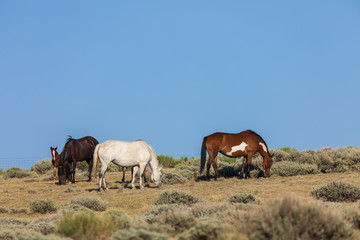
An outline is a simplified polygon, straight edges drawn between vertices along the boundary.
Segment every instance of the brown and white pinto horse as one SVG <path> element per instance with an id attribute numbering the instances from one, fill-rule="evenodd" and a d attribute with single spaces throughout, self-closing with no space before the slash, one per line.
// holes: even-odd
<path id="1" fill-rule="evenodd" d="M 236 134 L 224 133 L 218 132 L 205 137 L 204 137 L 202 145 L 201 156 L 201 164 L 200 173 L 202 172 L 205 166 L 206 158 L 206 151 L 208 151 L 209 157 L 207 164 L 207 170 L 206 172 L 208 181 L 210 178 L 209 171 L 212 164 L 215 171 L 215 181 L 218 175 L 217 166 L 217 153 L 219 152 L 228 157 L 236 158 L 244 156 L 244 161 L 241 172 L 240 176 L 242 179 L 245 168 L 245 178 L 250 177 L 250 165 L 252 161 L 252 158 L 258 151 L 264 159 L 262 165 L 264 169 L 265 173 L 265 177 L 270 177 L 270 169 L 272 165 L 272 155 L 270 155 L 267 145 L 260 135 L 250 130 L 247 130 Z"/>
<path id="2" fill-rule="evenodd" d="M 51 151 L 52 159 L 53 171 L 54 169 L 53 173 L 54 177 L 53 184 L 55 184 L 56 174 L 56 168 L 58 167 L 60 160 L 60 156 L 57 151 L 57 147 L 54 148 L 50 147 Z"/>

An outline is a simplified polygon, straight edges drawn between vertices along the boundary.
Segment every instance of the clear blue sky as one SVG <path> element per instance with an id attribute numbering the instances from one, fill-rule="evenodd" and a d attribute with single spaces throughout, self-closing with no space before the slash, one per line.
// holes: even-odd
<path id="1" fill-rule="evenodd" d="M 289 146 L 302 150 L 327 147 L 360 146 L 360 5 L 359 1 L 263 1 L 0 1 L 0 169 L 15 166 L 27 168 L 42 158 L 51 158 L 49 146 L 58 146 L 61 151 L 68 135 L 78 138 L 90 135 L 102 142 L 111 139 L 130 141 L 144 138 L 158 153 L 175 156 L 199 156 L 202 137 L 217 131 L 236 133 L 250 128 L 263 136 L 270 148 Z"/>

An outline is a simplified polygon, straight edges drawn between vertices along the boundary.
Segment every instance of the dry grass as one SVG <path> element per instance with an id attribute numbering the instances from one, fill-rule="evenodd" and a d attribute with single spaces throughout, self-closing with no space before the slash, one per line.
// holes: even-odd
<path id="1" fill-rule="evenodd" d="M 217 181 L 188 181 L 184 184 L 167 185 L 163 184 L 161 188 L 154 188 L 153 182 L 142 190 L 138 189 L 132 190 L 128 181 L 130 181 L 130 174 L 127 174 L 126 184 L 120 182 L 122 175 L 118 172 L 109 172 L 106 177 L 110 190 L 103 192 L 98 192 L 98 185 L 94 182 L 86 182 L 87 177 L 77 178 L 76 184 L 69 184 L 61 186 L 57 185 L 53 185 L 52 181 L 44 181 L 44 176 L 36 178 L 32 181 L 24 181 L 24 179 L 16 179 L 0 180 L 0 184 L 2 187 L 0 197 L 0 206 L 7 208 L 29 208 L 30 202 L 36 199 L 52 199 L 60 208 L 70 202 L 72 198 L 81 196 L 96 197 L 108 202 L 108 208 L 117 209 L 121 209 L 130 216 L 137 216 L 149 210 L 154 201 L 165 191 L 179 191 L 193 195 L 205 201 L 215 204 L 223 201 L 233 195 L 239 193 L 252 193 L 262 200 L 263 203 L 268 203 L 276 199 L 282 198 L 290 194 L 308 199 L 313 199 L 310 195 L 311 190 L 316 186 L 327 183 L 329 181 L 336 181 L 340 180 L 356 185 L 360 185 L 360 173 L 353 172 L 339 173 L 333 173 L 287 177 L 277 177 L 241 180 L 237 178 L 221 178 Z M 20 213 L 15 216 L 18 218 L 39 218 L 40 214 Z M 11 213 L 0 213 L 0 217 L 13 216 Z M 346 203 L 346 205 L 357 206 L 359 203 Z M 70 187 L 73 191 L 67 191 Z M 37 194 L 31 194 L 34 190 Z"/>

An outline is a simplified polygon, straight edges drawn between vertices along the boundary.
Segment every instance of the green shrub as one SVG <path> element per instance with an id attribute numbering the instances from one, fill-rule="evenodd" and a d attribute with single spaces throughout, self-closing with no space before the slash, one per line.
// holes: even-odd
<path id="1" fill-rule="evenodd" d="M 186 182 L 187 180 L 187 179 L 180 175 L 175 173 L 169 172 L 163 172 L 162 177 L 162 183 L 171 185 L 174 184 L 182 184 Z"/>
<path id="2" fill-rule="evenodd" d="M 17 167 L 12 167 L 8 169 L 5 171 L 5 173 L 11 171 L 23 171 L 23 170 Z"/>
<path id="3" fill-rule="evenodd" d="M 45 213 L 49 213 L 56 212 L 58 208 L 58 207 L 52 199 L 37 199 L 39 200 L 34 200 L 30 202 L 30 210 L 34 213 L 40 213 L 44 214 Z"/>
<path id="4" fill-rule="evenodd" d="M 24 208 L 16 209 L 18 208 L 11 208 L 10 211 L 10 213 L 15 214 L 23 213 L 27 213 L 28 209 Z"/>
<path id="5" fill-rule="evenodd" d="M 176 159 L 175 158 L 171 156 L 161 155 L 157 155 L 157 158 L 159 162 L 159 164 L 165 168 L 174 168 L 176 165 L 180 163 L 180 160 Z"/>
<path id="6" fill-rule="evenodd" d="M 33 172 L 31 172 L 27 170 L 16 170 L 12 169 L 11 171 L 10 169 L 6 171 L 4 175 L 4 179 L 21 178 L 30 178 L 37 177 L 37 174 Z"/>
<path id="7" fill-rule="evenodd" d="M 60 221 L 57 227 L 56 232 L 63 236 L 69 237 L 76 240 L 83 240 L 87 239 L 90 240 L 107 239 L 112 233 L 116 228 L 115 224 L 113 223 L 111 218 L 97 215 L 92 213 L 79 213 L 75 215 L 67 215 L 62 219 Z"/>
<path id="8" fill-rule="evenodd" d="M 317 166 L 319 170 L 320 171 L 324 173 L 333 171 L 334 170 L 334 166 L 335 162 L 330 156 L 323 154 L 319 154 L 321 155 L 316 156 L 315 159 Z"/>
<path id="9" fill-rule="evenodd" d="M 270 154 L 274 154 L 273 155 L 272 159 L 274 163 L 277 162 L 286 161 L 290 161 L 290 153 L 283 151 L 279 149 L 275 149 L 277 150 L 270 150 Z"/>
<path id="10" fill-rule="evenodd" d="M 35 232 L 29 231 L 28 232 L 24 234 L 23 231 L 17 239 L 20 240 L 72 240 L 69 238 L 61 237 L 53 234 L 49 235 L 43 235 L 39 233 Z"/>
<path id="11" fill-rule="evenodd" d="M 175 169 L 174 173 L 179 175 L 183 177 L 188 180 L 191 180 L 196 179 L 199 175 L 199 168 L 195 166 L 177 166 Z"/>
<path id="12" fill-rule="evenodd" d="M 187 231 L 186 231 L 179 235 L 179 240 L 192 240 L 207 239 L 211 240 L 220 239 L 227 239 L 225 229 L 226 225 L 218 223 L 219 222 L 210 221 L 206 221 L 204 222 L 199 222 L 194 226 Z"/>
<path id="13" fill-rule="evenodd" d="M 33 171 L 37 173 L 38 174 L 42 175 L 48 172 L 48 171 L 53 169 L 52 160 L 52 159 L 47 158 L 49 159 L 46 159 L 36 162 L 34 166 L 31 167 L 31 171 Z"/>
<path id="14" fill-rule="evenodd" d="M 161 205 L 156 205 L 152 207 L 149 211 L 143 214 L 142 219 L 148 223 L 152 224 L 152 223 L 156 222 L 160 215 L 177 212 L 183 210 L 185 210 L 187 207 L 184 205 L 173 204 L 169 204 L 165 205 L 166 204 L 159 204 Z"/>
<path id="15" fill-rule="evenodd" d="M 264 207 L 261 211 L 261 213 L 256 212 L 248 217 L 245 229 L 250 240 L 281 239 L 287 240 L 308 239 L 327 239 L 331 240 L 350 239 L 354 236 L 354 232 L 350 224 L 341 219 L 338 215 L 334 215 L 331 211 L 317 204 L 304 202 L 303 200 L 288 197 L 281 200 L 276 201 L 269 206 Z"/>
<path id="16" fill-rule="evenodd" d="M 0 220 L 0 225 L 14 225 L 25 226 L 29 224 L 31 222 L 28 220 L 24 219 L 20 219 L 8 217 L 1 217 Z"/>
<path id="17" fill-rule="evenodd" d="M 94 212 L 90 209 L 82 205 L 76 204 L 70 204 L 68 205 L 61 209 L 61 210 L 63 214 L 63 215 L 72 214 L 76 213 L 81 212 L 93 213 Z"/>
<path id="18" fill-rule="evenodd" d="M 261 201 L 252 194 L 244 193 L 239 193 L 241 194 L 236 194 L 229 197 L 227 200 L 228 201 L 231 203 L 245 203 L 243 204 L 252 203 L 258 203 Z"/>
<path id="19" fill-rule="evenodd" d="M 105 216 L 111 217 L 110 218 L 115 225 L 117 229 L 122 229 L 131 227 L 130 226 L 130 219 L 129 217 L 124 211 L 120 210 L 109 210 L 105 212 Z"/>
<path id="20" fill-rule="evenodd" d="M 89 168 L 89 166 L 87 162 L 85 161 L 80 161 L 82 162 L 77 162 L 76 167 L 78 170 L 85 171 L 87 172 Z"/>
<path id="21" fill-rule="evenodd" d="M 356 201 L 360 199 L 360 189 L 358 186 L 352 185 L 348 183 L 340 181 L 331 181 L 324 185 L 318 186 L 314 188 L 311 192 L 311 195 L 315 197 L 324 201 L 339 202 L 352 202 Z"/>
<path id="22" fill-rule="evenodd" d="M 220 203 L 222 204 L 210 205 L 197 205 L 192 207 L 191 210 L 190 209 L 192 215 L 197 218 L 204 218 L 209 217 L 218 216 L 231 209 L 235 209 L 236 208 L 232 205 L 228 203 Z"/>
<path id="23" fill-rule="evenodd" d="M 164 234 L 157 233 L 142 229 L 135 229 L 132 228 L 128 229 L 120 230 L 114 233 L 109 239 L 110 240 L 166 240 L 171 239 L 168 235 Z"/>
<path id="24" fill-rule="evenodd" d="M 284 147 L 278 149 L 288 154 L 290 154 L 294 152 L 296 152 L 298 151 L 294 148 L 292 148 L 288 146 Z"/>
<path id="25" fill-rule="evenodd" d="M 9 211 L 7 208 L 0 206 L 0 213 L 8 213 Z"/>
<path id="26" fill-rule="evenodd" d="M 0 239 L 13 240 L 72 240 L 68 238 L 65 238 L 51 234 L 52 235 L 42 235 L 41 233 L 33 231 L 34 230 L 20 229 L 12 229 L 6 228 L 8 229 L 1 229 L 0 232 Z"/>
<path id="27" fill-rule="evenodd" d="M 218 161 L 220 161 L 224 162 L 228 164 L 234 164 L 237 160 L 239 158 L 232 158 L 222 155 L 218 155 Z"/>
<path id="28" fill-rule="evenodd" d="M 198 198 L 191 195 L 180 192 L 175 191 L 171 192 L 165 191 L 167 192 L 162 193 L 159 197 L 154 203 L 155 205 L 166 204 L 178 204 L 182 205 L 191 206 L 196 203 L 200 201 L 199 200 Z"/>
<path id="29" fill-rule="evenodd" d="M 173 230 L 173 232 L 178 233 L 182 232 L 190 228 L 196 224 L 196 221 L 194 217 L 188 214 L 184 213 L 175 213 L 177 214 L 172 213 L 164 216 L 164 224 L 167 224 L 171 226 Z"/>
<path id="30" fill-rule="evenodd" d="M 353 228 L 360 230 L 360 212 L 355 209 L 351 207 L 347 207 L 347 206 L 341 209 L 341 213 L 344 219 L 350 223 L 352 224 Z"/>
<path id="31" fill-rule="evenodd" d="M 45 235 L 47 235 L 54 232 L 54 231 L 56 227 L 55 223 L 51 222 L 48 222 L 40 219 L 32 222 L 26 227 L 29 229 L 31 229 L 37 232 L 39 232 Z"/>
<path id="32" fill-rule="evenodd" d="M 107 202 L 97 198 L 91 197 L 80 197 L 71 200 L 71 204 L 74 204 L 81 205 L 95 211 L 105 211 L 107 207 Z"/>
<path id="33" fill-rule="evenodd" d="M 317 167 L 314 165 L 306 164 L 302 164 L 294 162 L 287 161 L 283 161 L 283 162 L 276 163 L 272 165 L 271 172 L 272 174 L 280 176 L 286 176 L 284 177 L 291 176 L 313 174 L 317 173 L 318 171 Z"/>

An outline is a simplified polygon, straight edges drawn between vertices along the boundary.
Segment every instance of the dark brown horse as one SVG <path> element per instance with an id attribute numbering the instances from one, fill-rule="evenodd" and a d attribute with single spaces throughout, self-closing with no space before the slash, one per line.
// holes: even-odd
<path id="1" fill-rule="evenodd" d="M 73 139 L 70 135 L 60 155 L 60 162 L 58 168 L 59 184 L 65 184 L 68 178 L 73 183 L 75 183 L 75 176 L 76 162 L 81 161 L 86 161 L 89 166 L 89 181 L 93 180 L 92 179 L 92 174 L 93 158 L 94 150 L 98 142 L 95 138 L 89 136 L 78 139 Z"/>
<path id="2" fill-rule="evenodd" d="M 50 147 L 51 151 L 52 159 L 53 171 L 54 169 L 53 173 L 54 177 L 53 184 L 55 184 L 56 174 L 56 168 L 58 167 L 60 160 L 60 156 L 57 151 L 57 147 L 54 148 Z"/>
<path id="3" fill-rule="evenodd" d="M 208 181 L 210 178 L 209 171 L 212 164 L 215 171 L 215 181 L 218 175 L 217 166 L 217 153 L 219 152 L 228 157 L 236 158 L 244 156 L 244 161 L 241 172 L 240 176 L 242 179 L 245 168 L 245 178 L 250 177 L 250 165 L 252 161 L 252 158 L 258 151 L 264 159 L 262 165 L 264 169 L 265 173 L 265 177 L 270 177 L 270 169 L 272 165 L 272 155 L 270 155 L 268 148 L 266 143 L 261 136 L 251 130 L 247 130 L 236 134 L 224 133 L 217 132 L 208 136 L 203 139 L 201 154 L 201 164 L 200 173 L 202 172 L 205 166 L 206 158 L 206 151 L 208 151 L 209 157 L 207 164 L 207 170 L 206 172 Z"/>

